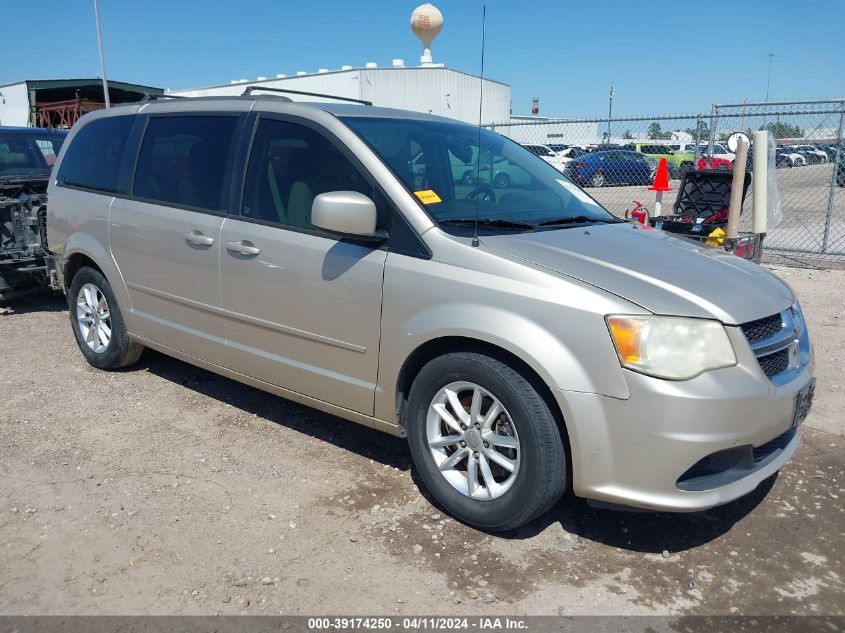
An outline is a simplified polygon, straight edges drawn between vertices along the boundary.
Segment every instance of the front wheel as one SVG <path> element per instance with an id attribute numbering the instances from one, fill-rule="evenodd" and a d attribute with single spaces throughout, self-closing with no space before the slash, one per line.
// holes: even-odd
<path id="1" fill-rule="evenodd" d="M 601 172 L 596 172 L 591 178 L 590 182 L 593 187 L 602 187 L 606 184 L 606 180 L 605 175 Z"/>
<path id="2" fill-rule="evenodd" d="M 133 364 L 141 357 L 144 347 L 129 339 L 125 323 L 110 285 L 101 272 L 89 267 L 83 267 L 74 276 L 68 293 L 70 317 L 73 331 L 80 350 L 90 364 L 100 369 L 116 369 Z"/>
<path id="3" fill-rule="evenodd" d="M 413 384 L 404 417 L 412 458 L 421 479 L 436 501 L 458 520 L 483 530 L 498 531 L 515 529 L 543 513 L 559 500 L 566 487 L 566 455 L 557 424 L 546 403 L 529 381 L 504 363 L 482 354 L 465 352 L 449 354 L 435 359 L 423 367 Z"/>

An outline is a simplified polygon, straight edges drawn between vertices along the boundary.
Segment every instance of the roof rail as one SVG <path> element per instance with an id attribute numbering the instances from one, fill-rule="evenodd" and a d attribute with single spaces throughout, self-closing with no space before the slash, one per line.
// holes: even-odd
<path id="1" fill-rule="evenodd" d="M 266 91 L 287 94 L 291 94 L 316 97 L 332 99 L 343 101 L 356 103 L 369 106 L 374 104 L 370 101 L 318 93 L 300 91 L 285 89 L 257 86 L 248 86 L 241 95 L 244 96 L 250 96 L 255 91 Z"/>
<path id="2" fill-rule="evenodd" d="M 138 102 L 144 102 L 161 100 L 168 99 L 188 99 L 192 97 L 189 97 L 180 95 L 160 94 L 145 94 Z"/>

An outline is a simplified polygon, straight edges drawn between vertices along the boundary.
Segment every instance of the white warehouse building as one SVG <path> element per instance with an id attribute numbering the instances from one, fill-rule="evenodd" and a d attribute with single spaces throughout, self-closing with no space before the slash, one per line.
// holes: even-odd
<path id="1" fill-rule="evenodd" d="M 274 78 L 260 77 L 253 81 L 242 79 L 225 84 L 199 88 L 166 91 L 168 95 L 192 97 L 208 96 L 239 95 L 250 86 L 316 93 L 372 102 L 376 106 L 404 109 L 443 116 L 474 124 L 478 124 L 480 91 L 483 82 L 483 101 L 481 117 L 483 123 L 504 122 L 510 119 L 511 90 L 509 85 L 439 65 L 406 67 L 401 60 L 395 60 L 392 67 L 379 67 L 371 62 L 360 68 L 345 66 L 338 70 L 321 69 L 315 73 L 298 73 L 293 76 L 278 75 Z M 298 94 L 285 94 L 294 101 L 319 101 L 323 99 Z"/>

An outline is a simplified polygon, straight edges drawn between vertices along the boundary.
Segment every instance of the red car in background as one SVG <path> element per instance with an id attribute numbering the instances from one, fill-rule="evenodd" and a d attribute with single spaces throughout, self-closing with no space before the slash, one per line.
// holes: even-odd
<path id="1" fill-rule="evenodd" d="M 697 166 L 698 170 L 708 169 L 727 170 L 731 170 L 733 165 L 731 161 L 727 159 L 717 157 L 709 158 L 705 156 L 701 156 L 698 161 Z"/>

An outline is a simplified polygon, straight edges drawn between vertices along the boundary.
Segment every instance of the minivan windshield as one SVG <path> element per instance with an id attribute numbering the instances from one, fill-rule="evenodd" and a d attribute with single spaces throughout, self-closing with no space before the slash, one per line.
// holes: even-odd
<path id="1" fill-rule="evenodd" d="M 558 229 L 585 224 L 617 221 L 613 216 L 551 165 L 518 144 L 492 131 L 456 122 L 444 121 L 365 117 L 345 117 L 344 121 L 372 148 L 432 217 L 445 230 L 461 234 L 474 229 L 474 218 L 479 217 L 479 231 L 494 232 Z"/>

